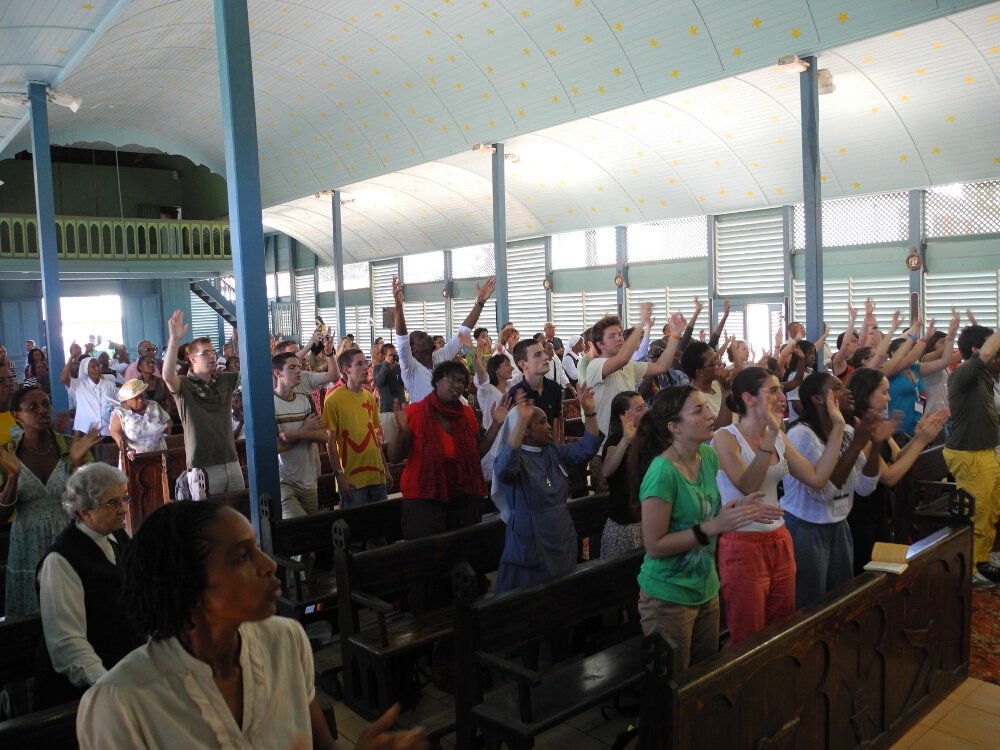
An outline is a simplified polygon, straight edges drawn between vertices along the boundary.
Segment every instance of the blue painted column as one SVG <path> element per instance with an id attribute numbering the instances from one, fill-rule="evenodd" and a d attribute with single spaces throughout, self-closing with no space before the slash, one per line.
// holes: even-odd
<path id="1" fill-rule="evenodd" d="M 66 360 L 62 335 L 59 270 L 58 266 L 54 198 L 47 113 L 47 83 L 29 82 L 28 87 L 32 141 L 32 155 L 36 201 L 37 226 L 47 347 L 47 354 L 53 385 L 51 399 L 54 412 L 68 410 L 68 393 L 58 382 Z"/>
<path id="2" fill-rule="evenodd" d="M 622 286 L 616 287 L 616 299 L 618 316 L 623 322 L 623 327 L 627 329 L 635 323 L 629 318 L 626 300 L 626 290 L 628 286 L 627 261 L 627 230 L 625 226 L 615 226 L 616 252 L 616 274 L 620 274 L 624 280 Z"/>
<path id="3" fill-rule="evenodd" d="M 908 195 L 909 203 L 908 254 L 914 253 L 919 256 L 922 262 L 921 268 L 909 271 L 910 310 L 911 320 L 918 310 L 924 308 L 923 282 L 926 271 L 926 243 L 924 235 L 925 217 L 925 190 L 911 190 Z M 942 328 L 946 327 L 942 322 Z"/>
<path id="4" fill-rule="evenodd" d="M 815 56 L 802 58 L 809 64 L 808 70 L 800 74 L 800 98 L 805 238 L 804 263 L 806 310 L 806 338 L 814 342 L 821 336 L 823 328 L 823 271 L 822 256 L 820 155 L 818 133 L 818 103 L 817 60 Z M 822 357 L 817 356 L 817 369 L 822 369 Z"/>
<path id="5" fill-rule="evenodd" d="M 267 299 L 264 275 L 264 246 L 255 109 L 247 5 L 239 0 L 215 0 L 215 18 L 221 90 L 229 207 L 240 349 L 251 515 L 261 548 L 271 550 L 270 530 L 261 512 L 262 503 L 268 502 L 271 518 L 281 517 L 273 390 L 268 339 L 268 307 L 260 301 Z"/>
<path id="6" fill-rule="evenodd" d="M 504 145 L 496 142 L 493 146 L 495 150 L 492 156 L 492 185 L 493 233 L 495 264 L 496 287 L 494 296 L 496 301 L 496 330 L 499 331 L 501 324 L 509 319 L 509 290 L 507 260 L 507 236 L 505 202 L 505 178 Z"/>
<path id="7" fill-rule="evenodd" d="M 332 232 L 333 242 L 333 251 L 338 318 L 337 323 L 337 344 L 346 333 L 346 316 L 344 286 L 344 254 L 342 229 L 341 196 L 340 191 L 334 191 L 331 200 Z"/>

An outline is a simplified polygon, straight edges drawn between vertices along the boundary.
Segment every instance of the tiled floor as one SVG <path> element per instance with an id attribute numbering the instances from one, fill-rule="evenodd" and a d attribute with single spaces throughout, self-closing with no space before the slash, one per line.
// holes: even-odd
<path id="1" fill-rule="evenodd" d="M 891 750 L 997 750 L 1000 746 L 1000 686 L 970 678 L 937 706 L 897 743 Z M 594 709 L 543 735 L 535 745 L 540 750 L 606 750 L 620 733 L 632 722 L 628 717 L 611 716 L 606 719 L 599 709 Z M 429 685 L 424 691 L 417 709 L 404 717 L 408 725 L 427 720 L 436 713 L 450 709 L 453 703 L 451 696 Z M 350 750 L 366 723 L 341 703 L 332 702 L 340 733 L 339 745 Z M 454 735 L 443 739 L 442 746 L 449 750 L 454 747 Z M 324 695 L 320 701 L 330 704 Z"/>

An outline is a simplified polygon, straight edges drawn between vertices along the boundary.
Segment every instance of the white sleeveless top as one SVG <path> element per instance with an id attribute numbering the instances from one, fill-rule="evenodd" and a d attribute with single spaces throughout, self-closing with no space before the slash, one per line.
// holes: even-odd
<path id="1" fill-rule="evenodd" d="M 779 504 L 777 486 L 788 473 L 787 463 L 784 456 L 785 448 L 785 435 L 780 431 L 775 441 L 775 447 L 778 457 L 778 463 L 769 466 L 759 490 L 765 494 L 761 501 L 778 508 Z M 744 496 L 744 493 L 739 490 L 721 467 L 717 474 L 717 482 L 723 505 Z M 749 444 L 736 425 L 728 425 L 717 430 L 716 434 L 722 431 L 730 433 L 738 442 L 744 463 L 749 466 L 755 456 L 755 451 Z M 781 527 L 784 523 L 783 519 L 768 523 L 754 522 L 738 529 L 741 532 L 771 532 Z"/>

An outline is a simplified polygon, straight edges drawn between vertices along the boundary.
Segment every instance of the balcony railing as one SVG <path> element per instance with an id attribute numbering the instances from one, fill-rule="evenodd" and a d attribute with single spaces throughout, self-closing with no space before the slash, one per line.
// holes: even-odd
<path id="1" fill-rule="evenodd" d="M 120 219 L 93 217 L 64 217 L 56 218 L 56 235 L 58 258 L 63 259 L 100 260 L 157 260 L 200 259 L 231 260 L 230 230 L 228 221 L 191 221 L 148 219 Z M 0 258 L 27 259 L 38 258 L 37 217 L 29 214 L 0 214 Z"/>

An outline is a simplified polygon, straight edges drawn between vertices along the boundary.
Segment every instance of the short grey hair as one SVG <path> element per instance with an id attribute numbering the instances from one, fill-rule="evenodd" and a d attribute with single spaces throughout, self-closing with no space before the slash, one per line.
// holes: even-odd
<path id="1" fill-rule="evenodd" d="M 73 473 L 66 482 L 62 505 L 71 518 L 75 519 L 78 512 L 95 509 L 101 501 L 101 497 L 109 490 L 127 483 L 128 479 L 124 473 L 115 467 L 103 462 L 93 462 L 82 467 Z"/>

